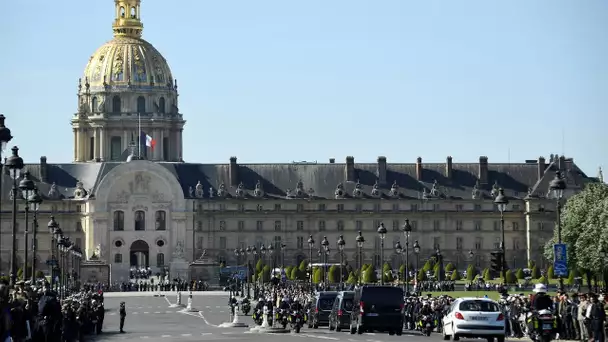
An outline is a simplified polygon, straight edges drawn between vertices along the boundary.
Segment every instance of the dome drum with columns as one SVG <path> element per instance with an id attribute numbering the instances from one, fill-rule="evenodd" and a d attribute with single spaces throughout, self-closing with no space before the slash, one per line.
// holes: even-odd
<path id="1" fill-rule="evenodd" d="M 78 111 L 72 119 L 75 144 L 74 162 L 123 161 L 135 151 L 147 159 L 157 161 L 182 161 L 182 132 L 185 121 L 179 112 L 177 84 L 165 59 L 151 44 L 141 38 L 143 27 L 140 18 L 140 0 L 115 0 L 115 20 L 113 26 L 114 38 L 102 46 L 91 56 L 78 85 Z M 141 130 L 152 137 L 157 144 L 153 150 L 146 147 L 140 148 L 140 123 Z"/>

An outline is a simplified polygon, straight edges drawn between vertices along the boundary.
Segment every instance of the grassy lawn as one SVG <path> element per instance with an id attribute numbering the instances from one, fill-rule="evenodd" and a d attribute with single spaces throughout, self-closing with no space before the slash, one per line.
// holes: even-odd
<path id="1" fill-rule="evenodd" d="M 464 291 L 442 292 L 422 292 L 422 295 L 425 296 L 428 294 L 430 294 L 434 297 L 442 295 L 447 295 L 454 298 L 467 297 L 482 297 L 486 296 L 491 299 L 498 300 L 500 296 L 499 292 L 493 291 L 486 291 L 482 290 L 480 291 Z M 514 292 L 518 294 L 523 293 L 524 295 L 528 295 L 532 293 L 531 291 L 525 291 L 521 292 Z M 553 295 L 556 293 L 549 293 L 549 295 Z"/>

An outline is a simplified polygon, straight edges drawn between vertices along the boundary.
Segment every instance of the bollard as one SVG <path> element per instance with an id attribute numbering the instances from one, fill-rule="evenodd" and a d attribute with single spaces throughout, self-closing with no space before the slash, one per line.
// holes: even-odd
<path id="1" fill-rule="evenodd" d="M 181 292 L 178 291 L 177 294 L 176 302 L 178 306 L 181 306 L 182 305 Z"/>
<path id="2" fill-rule="evenodd" d="M 269 311 L 267 306 L 264 306 L 263 311 L 263 317 L 262 328 L 269 328 L 268 315 Z"/>

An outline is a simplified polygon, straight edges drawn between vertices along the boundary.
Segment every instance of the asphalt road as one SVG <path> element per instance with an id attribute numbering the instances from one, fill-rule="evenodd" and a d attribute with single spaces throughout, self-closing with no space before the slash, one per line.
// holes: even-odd
<path id="1" fill-rule="evenodd" d="M 172 308 L 170 304 L 176 304 L 176 295 L 165 297 L 131 297 L 105 298 L 106 315 L 104 323 L 104 332 L 100 335 L 95 337 L 94 341 L 179 341 L 208 341 L 245 340 L 254 342 L 309 341 L 378 342 L 402 341 L 406 340 L 414 342 L 442 341 L 440 334 L 435 334 L 430 337 L 421 336 L 413 332 L 404 332 L 403 336 L 392 336 L 380 333 L 367 333 L 360 335 L 352 335 L 348 332 L 331 332 L 326 327 L 317 329 L 303 328 L 300 334 L 291 333 L 283 334 L 269 334 L 253 333 L 247 328 L 220 328 L 221 324 L 229 321 L 228 296 L 194 296 L 192 307 L 200 312 L 182 312 L 182 308 Z M 118 308 L 121 301 L 126 301 L 127 314 L 124 334 L 119 333 L 119 321 Z M 254 327 L 253 322 L 249 316 L 240 316 L 240 321 Z M 187 304 L 187 293 L 183 294 L 182 304 Z"/>

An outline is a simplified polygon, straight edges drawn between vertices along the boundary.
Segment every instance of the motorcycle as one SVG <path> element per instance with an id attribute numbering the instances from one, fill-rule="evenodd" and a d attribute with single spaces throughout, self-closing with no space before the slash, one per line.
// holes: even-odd
<path id="1" fill-rule="evenodd" d="M 303 324 L 303 321 L 301 313 L 297 311 L 293 311 L 289 317 L 290 327 L 291 325 L 291 330 L 295 332 L 295 333 L 299 333 L 301 328 Z"/>
<path id="2" fill-rule="evenodd" d="M 433 331 L 434 326 L 433 328 L 434 318 L 430 315 L 425 315 L 420 319 L 419 326 L 419 330 L 426 336 L 430 336 L 432 331 Z"/>
<path id="3" fill-rule="evenodd" d="M 285 329 L 288 323 L 288 319 L 289 319 L 288 315 L 285 309 L 279 309 L 277 313 L 277 317 L 275 318 L 280 325 L 281 323 L 282 328 Z"/>
<path id="4" fill-rule="evenodd" d="M 251 307 L 249 303 L 243 303 L 241 306 L 242 312 L 246 315 L 248 315 L 251 309 Z"/>
<path id="5" fill-rule="evenodd" d="M 263 314 L 261 309 L 257 309 L 253 311 L 252 318 L 256 325 L 261 325 L 263 321 Z"/>
<path id="6" fill-rule="evenodd" d="M 533 331 L 529 332 L 529 336 L 533 341 L 538 342 L 549 342 L 553 340 L 555 336 L 555 318 L 553 314 L 550 310 L 540 310 L 535 317 L 530 317 L 533 321 Z"/>

